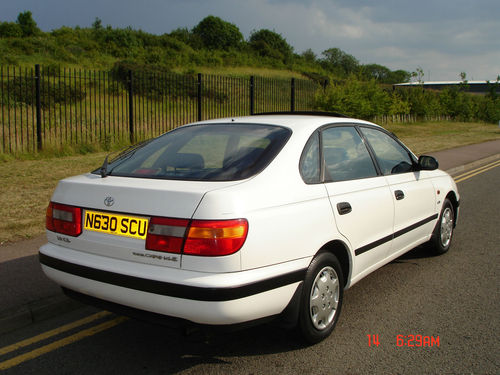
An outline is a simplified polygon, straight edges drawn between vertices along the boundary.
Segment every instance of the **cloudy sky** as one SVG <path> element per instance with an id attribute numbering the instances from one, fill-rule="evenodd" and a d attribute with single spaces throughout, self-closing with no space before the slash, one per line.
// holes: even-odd
<path id="1" fill-rule="evenodd" d="M 89 27 L 98 16 L 105 25 L 116 27 L 128 26 L 157 34 L 167 33 L 178 27 L 191 28 L 207 15 L 214 15 L 237 25 L 247 39 L 252 30 L 267 28 L 282 34 L 298 53 L 310 48 L 317 54 L 331 47 L 337 47 L 354 56 L 362 63 L 378 63 L 393 69 L 415 70 L 420 66 L 424 72 L 424 80 L 459 80 L 459 72 L 466 72 L 468 80 L 495 80 L 500 73 L 500 0 L 251 0 L 14 0 L 0 0 L 0 21 L 14 21 L 18 13 L 30 9 L 41 30 L 48 31 L 64 26 L 73 26 Z"/>

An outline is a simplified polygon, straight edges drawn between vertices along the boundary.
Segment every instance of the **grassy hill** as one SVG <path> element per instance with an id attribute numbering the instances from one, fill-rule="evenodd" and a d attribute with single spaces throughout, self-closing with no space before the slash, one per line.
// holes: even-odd
<path id="1" fill-rule="evenodd" d="M 316 79 L 341 79 L 355 73 L 362 79 L 375 79 L 382 83 L 391 83 L 409 81 L 410 73 L 402 70 L 392 71 L 383 66 L 375 64 L 363 65 L 353 56 L 337 48 L 326 49 L 319 57 L 310 49 L 298 55 L 290 44 L 277 32 L 264 29 L 254 31 L 246 41 L 236 26 L 212 15 L 207 17 L 191 30 L 182 28 L 160 35 L 155 35 L 131 28 L 113 28 L 109 26 L 104 27 L 97 17 L 91 27 L 79 28 L 63 27 L 47 32 L 40 30 L 30 12 L 19 13 L 16 22 L 0 22 L 0 65 L 11 65 L 32 67 L 35 63 L 50 67 L 59 67 L 110 70 L 117 64 L 125 63 L 142 68 L 147 66 L 148 70 L 169 71 L 180 73 L 200 72 L 210 74 L 226 74 L 240 76 L 254 75 L 278 77 L 306 77 Z"/>

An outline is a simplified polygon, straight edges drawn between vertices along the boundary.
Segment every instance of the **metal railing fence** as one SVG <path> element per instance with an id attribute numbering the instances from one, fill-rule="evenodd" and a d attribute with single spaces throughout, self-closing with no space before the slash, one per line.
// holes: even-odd
<path id="1" fill-rule="evenodd" d="M 35 152 L 44 148 L 83 144 L 100 144 L 106 150 L 114 144 L 134 143 L 163 133 L 185 123 L 214 118 L 246 115 L 263 112 L 282 111 L 303 111 L 312 109 L 315 93 L 322 87 L 313 81 L 294 79 L 281 79 L 257 77 L 242 78 L 213 75 L 186 75 L 171 73 L 148 73 L 128 71 L 124 74 L 110 72 L 75 69 L 48 69 L 37 65 L 33 68 L 0 66 L 0 153 L 13 154 Z"/>

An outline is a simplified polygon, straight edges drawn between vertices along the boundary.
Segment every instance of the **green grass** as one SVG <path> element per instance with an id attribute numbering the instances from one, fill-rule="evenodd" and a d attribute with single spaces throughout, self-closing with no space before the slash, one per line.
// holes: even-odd
<path id="1" fill-rule="evenodd" d="M 92 154 L 68 156 L 57 158 L 41 158 L 37 160 L 9 160 L 0 163 L 0 183 L 2 187 L 2 194 L 0 194 L 0 215 L 3 219 L 0 223 L 0 244 L 10 241 L 17 241 L 38 235 L 44 232 L 44 224 L 45 210 L 57 183 L 62 178 L 87 172 L 100 165 L 105 156 L 105 152 Z"/>
<path id="2" fill-rule="evenodd" d="M 233 77 L 238 77 L 247 78 L 251 76 L 263 77 L 268 78 L 274 78 L 289 79 L 293 78 L 304 79 L 308 78 L 302 74 L 298 72 L 284 69 L 276 69 L 261 67 L 247 67 L 243 66 L 241 67 L 198 67 L 197 72 L 204 74 L 219 75 Z M 183 73 L 180 70 L 179 73 Z"/>
<path id="3" fill-rule="evenodd" d="M 497 124 L 480 123 L 458 122 L 418 122 L 414 123 L 399 124 L 397 123 L 384 125 L 384 127 L 397 135 L 411 150 L 417 154 L 421 154 L 471 144 L 481 143 L 491 140 L 500 139 L 500 128 Z"/>
<path id="4" fill-rule="evenodd" d="M 2 189 L 0 196 L 0 243 L 17 241 L 39 235 L 44 232 L 45 209 L 55 188 L 58 181 L 62 178 L 88 172 L 102 164 L 106 152 L 97 152 L 80 155 L 68 155 L 68 153 L 83 151 L 70 149 L 62 150 L 52 149 L 42 154 L 32 155 L 27 154 L 22 158 L 16 158 L 9 156 L 0 157 L 0 185 Z M 384 127 L 397 134 L 415 153 L 420 154 L 470 144 L 478 143 L 496 139 L 500 139 L 500 128 L 495 124 L 450 122 L 429 122 L 425 123 L 389 124 Z"/>

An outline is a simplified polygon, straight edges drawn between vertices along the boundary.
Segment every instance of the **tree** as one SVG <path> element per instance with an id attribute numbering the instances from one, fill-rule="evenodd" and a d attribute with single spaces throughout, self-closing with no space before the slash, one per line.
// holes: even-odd
<path id="1" fill-rule="evenodd" d="M 353 56 L 345 52 L 338 48 L 331 48 L 321 52 L 324 57 L 322 61 L 325 69 L 329 70 L 334 73 L 341 75 L 346 76 L 352 73 L 356 73 L 359 69 L 359 61 Z"/>
<path id="2" fill-rule="evenodd" d="M 411 78 L 411 73 L 407 71 L 403 70 L 395 70 L 397 71 L 392 71 L 390 74 L 390 78 L 388 83 L 402 83 L 409 82 Z"/>
<path id="3" fill-rule="evenodd" d="M 423 78 L 424 76 L 424 72 L 422 68 L 421 67 L 417 67 L 416 71 L 411 73 L 411 77 L 416 79 L 417 82 L 421 84 L 425 83 L 424 82 Z"/>
<path id="4" fill-rule="evenodd" d="M 16 22 L 21 28 L 22 33 L 24 37 L 28 36 L 32 36 L 37 34 L 40 33 L 40 29 L 38 28 L 36 23 L 33 18 L 32 15 L 31 11 L 26 11 L 19 14 L 16 21 Z"/>
<path id="5" fill-rule="evenodd" d="M 100 18 L 96 17 L 94 23 L 93 21 L 92 28 L 96 31 L 103 30 L 102 21 Z"/>
<path id="6" fill-rule="evenodd" d="M 467 81 L 467 76 L 466 72 L 461 72 L 459 75 L 461 79 L 461 81 L 459 87 L 461 90 L 466 91 L 469 89 L 468 80 Z"/>
<path id="7" fill-rule="evenodd" d="M 203 46 L 208 49 L 214 49 L 227 50 L 240 47 L 243 40 L 243 37 L 237 26 L 231 23 L 225 21 L 218 17 L 212 16 L 208 16 L 192 29 L 192 33 L 201 39 Z"/>
<path id="8" fill-rule="evenodd" d="M 282 36 L 282 35 L 267 29 L 262 29 L 257 31 L 253 31 L 249 41 L 250 47 L 262 56 L 269 57 L 279 60 L 285 63 L 289 62 L 293 53 L 293 49 Z"/>
<path id="9" fill-rule="evenodd" d="M 317 58 L 316 54 L 309 48 L 301 54 L 302 58 L 308 63 L 315 63 Z"/>
<path id="10" fill-rule="evenodd" d="M 391 71 L 390 69 L 382 65 L 374 64 L 368 64 L 361 67 L 363 77 L 370 79 L 376 79 L 379 83 L 391 84 L 407 82 L 411 79 L 411 75 L 409 72 L 402 70 Z"/>
<path id="11" fill-rule="evenodd" d="M 377 64 L 368 64 L 362 66 L 363 75 L 369 79 L 374 79 L 385 84 L 388 79 L 391 73 L 390 69 L 384 66 Z"/>

